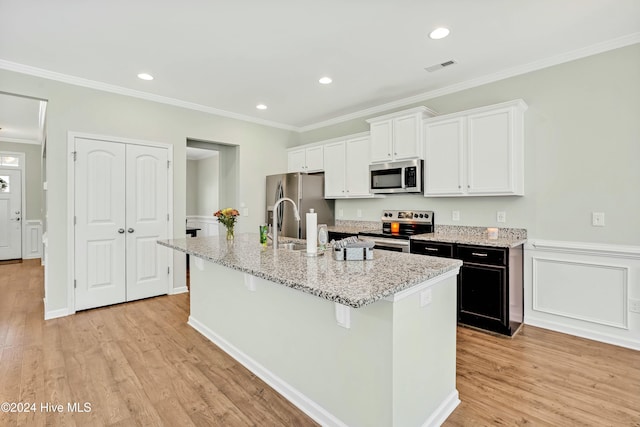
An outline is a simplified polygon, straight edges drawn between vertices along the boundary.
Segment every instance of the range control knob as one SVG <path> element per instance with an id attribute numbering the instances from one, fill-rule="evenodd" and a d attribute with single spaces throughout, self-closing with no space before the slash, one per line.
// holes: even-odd
<path id="1" fill-rule="evenodd" d="M 420 215 L 419 213 L 419 217 L 422 218 L 425 216 L 421 213 Z"/>

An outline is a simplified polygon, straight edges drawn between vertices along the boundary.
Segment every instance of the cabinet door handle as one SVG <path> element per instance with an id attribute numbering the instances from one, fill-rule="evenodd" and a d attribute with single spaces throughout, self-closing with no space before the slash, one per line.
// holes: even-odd
<path id="1" fill-rule="evenodd" d="M 124 234 L 125 230 L 124 228 L 119 228 L 118 231 L 119 234 Z"/>
<path id="2" fill-rule="evenodd" d="M 486 257 L 489 255 L 486 253 L 482 253 L 472 252 L 473 257 L 474 256 L 482 257 Z"/>
<path id="3" fill-rule="evenodd" d="M 425 247 L 424 249 L 428 251 L 435 252 L 439 251 L 438 250 L 437 248 L 433 248 Z"/>
<path id="4" fill-rule="evenodd" d="M 136 230 L 132 229 L 134 228 L 130 228 L 126 231 L 128 231 L 128 233 L 132 233 Z"/>

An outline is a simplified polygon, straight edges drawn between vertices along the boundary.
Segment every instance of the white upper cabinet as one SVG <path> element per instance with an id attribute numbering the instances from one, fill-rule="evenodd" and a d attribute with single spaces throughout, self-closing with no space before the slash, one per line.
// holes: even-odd
<path id="1" fill-rule="evenodd" d="M 358 137 L 340 141 L 334 142 L 324 145 L 325 167 L 325 198 L 372 197 L 369 188 L 369 170 L 370 144 L 369 137 Z"/>
<path id="2" fill-rule="evenodd" d="M 424 130 L 426 143 L 425 148 L 424 188 L 425 195 L 459 195 L 464 194 L 463 183 L 465 133 L 464 118 L 458 117 L 425 124 Z"/>
<path id="3" fill-rule="evenodd" d="M 288 151 L 288 172 L 305 172 L 309 173 L 316 172 L 322 172 L 324 169 L 324 164 L 323 145 L 313 145 L 315 146 L 292 149 Z"/>
<path id="4" fill-rule="evenodd" d="M 419 107 L 408 110 L 406 110 L 367 120 L 370 125 L 371 143 L 371 163 L 377 163 L 418 158 L 422 158 L 422 133 L 423 119 L 434 115 L 434 113 L 426 107 Z"/>
<path id="5" fill-rule="evenodd" d="M 524 112 L 528 106 L 521 100 L 508 102 L 433 118 L 426 120 L 424 126 L 425 148 L 425 196 L 477 196 L 524 195 Z"/>

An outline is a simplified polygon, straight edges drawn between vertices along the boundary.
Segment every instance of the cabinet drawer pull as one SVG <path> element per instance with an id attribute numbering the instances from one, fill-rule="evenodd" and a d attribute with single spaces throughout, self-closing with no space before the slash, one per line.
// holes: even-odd
<path id="1" fill-rule="evenodd" d="M 436 248 L 424 247 L 424 249 L 428 251 L 436 252 L 439 250 Z"/>
<path id="2" fill-rule="evenodd" d="M 482 257 L 486 257 L 489 255 L 486 253 L 482 253 L 472 252 L 473 257 L 474 256 Z"/>

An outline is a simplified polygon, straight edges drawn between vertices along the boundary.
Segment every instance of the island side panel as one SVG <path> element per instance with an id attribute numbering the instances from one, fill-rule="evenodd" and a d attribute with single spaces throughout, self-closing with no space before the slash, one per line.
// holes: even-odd
<path id="1" fill-rule="evenodd" d="M 315 419 L 327 425 L 419 426 L 432 421 L 441 422 L 458 403 L 455 387 L 455 356 L 456 292 L 455 275 L 430 287 L 432 302 L 423 308 L 420 304 L 420 291 L 396 302 L 383 300 L 357 309 L 351 309 L 351 326 L 348 330 L 336 324 L 335 303 L 209 262 L 202 262 L 203 270 L 191 265 L 191 310 L 190 323 L 200 330 L 203 326 L 214 335 L 213 341 L 223 339 L 277 378 L 326 410 L 332 416 Z M 454 394 L 455 405 L 446 408 L 443 416 L 442 405 Z M 283 394 L 311 415 L 303 399 L 301 404 L 287 395 L 286 389 Z"/>
<path id="2" fill-rule="evenodd" d="M 394 368 L 393 381 L 394 399 L 393 426 L 420 426 L 429 421 L 428 425 L 440 425 L 459 403 L 456 387 L 456 332 L 457 316 L 456 312 L 457 296 L 456 275 L 443 280 L 426 289 L 394 303 L 393 334 L 393 364 Z M 430 296 L 431 302 L 423 306 L 420 297 L 423 292 Z"/>
<path id="3" fill-rule="evenodd" d="M 383 301 L 357 309 L 351 309 L 351 329 L 346 329 L 336 323 L 334 303 L 287 287 L 254 277 L 255 291 L 250 291 L 245 284 L 245 273 L 203 261 L 204 271 L 191 267 L 191 307 L 190 324 L 194 320 L 231 344 L 253 360 L 330 413 L 338 420 L 346 425 L 392 426 L 392 330 L 393 304 Z"/>

